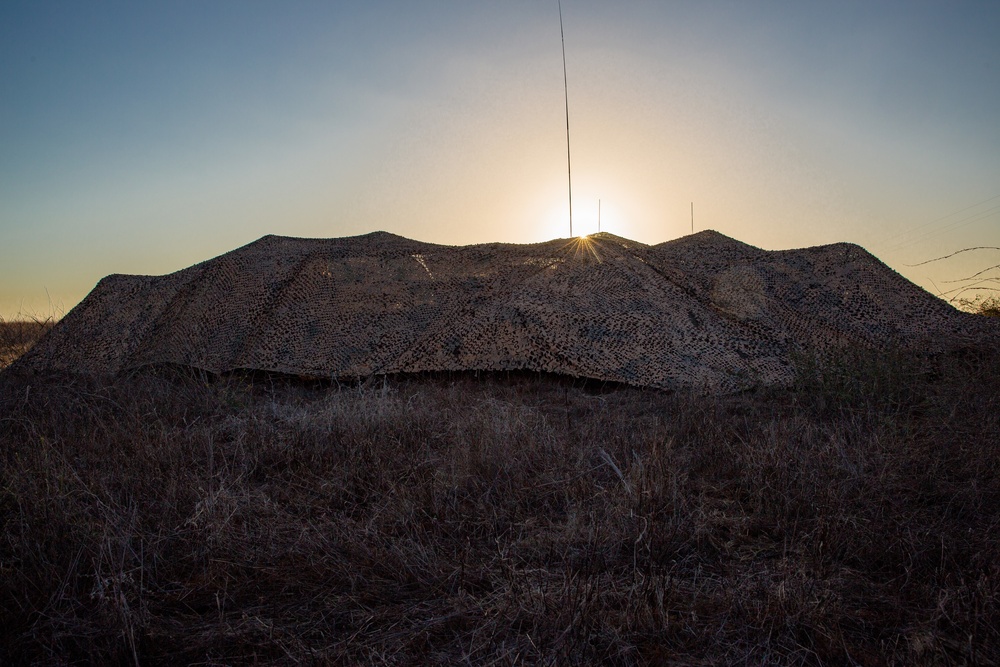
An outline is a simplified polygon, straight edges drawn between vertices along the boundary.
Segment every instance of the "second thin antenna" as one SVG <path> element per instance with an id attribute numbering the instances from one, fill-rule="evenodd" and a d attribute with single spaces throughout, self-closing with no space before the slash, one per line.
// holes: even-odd
<path id="1" fill-rule="evenodd" d="M 571 172 L 570 139 L 569 112 L 568 105 L 568 84 L 565 49 L 565 43 L 562 14 L 561 9 L 561 0 L 559 0 L 558 5 L 559 9 L 560 29 L 564 75 L 564 91 L 567 141 L 567 161 L 568 183 L 569 207 L 569 216 L 570 238 L 573 236 L 572 211 L 572 189 Z"/>

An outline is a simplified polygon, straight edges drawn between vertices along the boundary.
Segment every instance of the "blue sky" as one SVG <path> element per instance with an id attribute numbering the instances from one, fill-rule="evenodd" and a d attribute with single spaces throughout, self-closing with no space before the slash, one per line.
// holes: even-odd
<path id="1" fill-rule="evenodd" d="M 533 242 L 567 235 L 562 65 L 556 2 L 530 0 L 321 3 L 180 2 L 6 2 L 0 5 L 0 315 L 65 313 L 107 273 L 164 274 L 233 249 L 267 233 L 333 238 L 381 230 L 436 243 Z M 922 267 L 906 266 L 965 247 L 1000 242 L 1000 2 L 848 1 L 826 2 L 680 2 L 564 0 L 576 233 L 595 231 L 599 199 L 604 230 L 653 244 L 688 234 L 693 200 L 696 229 L 712 228 L 768 250 L 848 241 L 860 244 L 929 290 L 1000 261 L 1000 252 L 980 251 Z"/>

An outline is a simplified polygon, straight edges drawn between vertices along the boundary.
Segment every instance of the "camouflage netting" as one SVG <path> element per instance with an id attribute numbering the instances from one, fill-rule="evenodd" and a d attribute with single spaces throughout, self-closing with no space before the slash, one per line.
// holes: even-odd
<path id="1" fill-rule="evenodd" d="M 996 328 L 960 312 L 901 277 L 859 246 L 842 244 L 787 251 L 764 251 L 713 232 L 704 232 L 652 247 L 607 234 L 528 245 L 499 244 L 453 247 L 423 243 L 380 232 L 352 238 L 306 239 L 269 236 L 201 264 L 164 276 L 109 275 L 15 366 L 28 370 L 112 374 L 155 364 L 183 364 L 218 373 L 247 369 L 342 380 L 396 372 L 532 370 L 658 388 L 692 387 L 715 391 L 788 383 L 793 377 L 792 359 L 797 352 L 816 353 L 843 345 L 885 349 L 896 347 L 941 347 L 996 338 Z"/>

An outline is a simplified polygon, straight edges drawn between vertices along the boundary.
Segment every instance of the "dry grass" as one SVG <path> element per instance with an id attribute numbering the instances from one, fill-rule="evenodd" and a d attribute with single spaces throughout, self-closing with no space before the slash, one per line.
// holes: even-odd
<path id="1" fill-rule="evenodd" d="M 981 295 L 973 299 L 958 299 L 959 306 L 964 310 L 989 317 L 1000 318 L 1000 297 Z"/>
<path id="2" fill-rule="evenodd" d="M 53 318 L 41 319 L 37 318 L 7 321 L 0 317 L 0 369 L 5 368 L 29 349 L 55 324 Z"/>
<path id="3" fill-rule="evenodd" d="M 540 376 L 393 378 L 350 387 L 305 386 L 265 377 L 199 378 L 143 374 L 107 384 L 75 378 L 0 377 L 0 663 L 241 664 L 824 664 L 988 664 L 1000 660 L 1000 360 L 994 351 L 917 362 L 860 355 L 833 365 L 804 365 L 801 383 L 793 389 L 721 398 L 586 386 Z"/>

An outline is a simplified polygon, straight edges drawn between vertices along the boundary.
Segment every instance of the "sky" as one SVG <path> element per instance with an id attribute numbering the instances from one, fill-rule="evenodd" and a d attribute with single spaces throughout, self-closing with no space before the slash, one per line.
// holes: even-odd
<path id="1" fill-rule="evenodd" d="M 168 274 L 271 234 L 339 238 L 381 230 L 433 243 L 536 242 L 568 236 L 566 109 L 557 0 L 378 0 L 327 2 L 188 1 L 152 2 L 0 2 L 0 318 L 61 316 L 79 302 L 105 274 Z M 963 284 L 948 283 L 1000 264 L 1000 250 L 977 250 L 920 266 L 912 265 L 973 246 L 1000 246 L 1000 6 L 998 0 L 733 1 L 563 0 L 572 165 L 574 235 L 596 232 L 599 206 L 602 230 L 649 244 L 680 238 L 694 230 L 712 229 L 764 249 L 785 249 L 845 241 L 862 245 L 898 272 L 936 294 Z"/>

